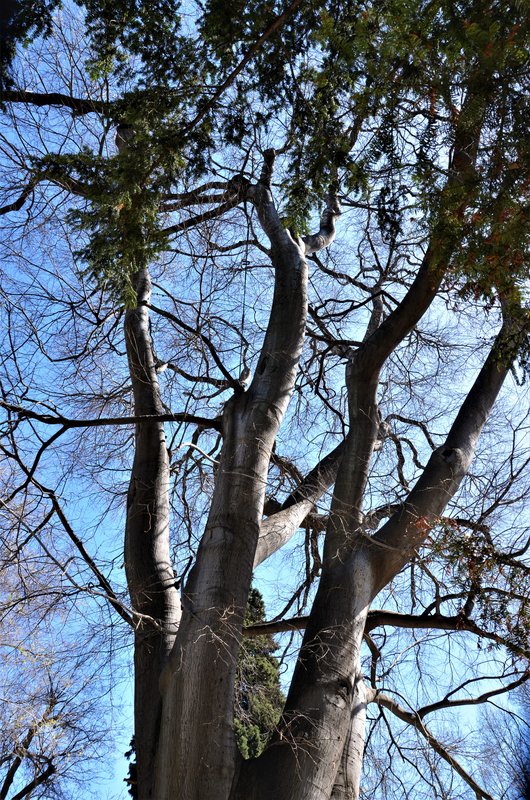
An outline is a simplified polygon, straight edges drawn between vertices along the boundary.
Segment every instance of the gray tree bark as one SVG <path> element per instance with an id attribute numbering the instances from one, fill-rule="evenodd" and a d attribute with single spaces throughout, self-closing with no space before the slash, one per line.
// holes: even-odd
<path id="1" fill-rule="evenodd" d="M 330 800 L 358 800 L 360 791 L 361 773 L 365 743 L 366 712 L 368 699 L 368 692 L 361 673 L 357 671 L 354 690 L 352 698 L 350 723 Z"/>

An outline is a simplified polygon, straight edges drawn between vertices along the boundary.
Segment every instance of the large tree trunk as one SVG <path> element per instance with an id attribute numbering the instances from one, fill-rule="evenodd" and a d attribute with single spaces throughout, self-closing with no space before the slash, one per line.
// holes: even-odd
<path id="1" fill-rule="evenodd" d="M 194 567 L 183 593 L 183 616 L 177 639 L 162 680 L 163 710 L 156 790 L 157 800 L 172 800 L 177 797 L 189 800 L 220 800 L 229 797 L 238 762 L 233 727 L 233 708 L 235 667 L 239 650 L 244 611 L 248 595 L 263 509 L 268 469 L 274 441 L 293 388 L 305 330 L 307 272 L 303 247 L 285 231 L 274 208 L 267 184 L 255 186 L 253 198 L 262 224 L 272 243 L 272 260 L 275 271 L 275 287 L 271 315 L 256 373 L 247 392 L 237 391 L 225 407 L 223 418 L 223 444 L 210 513 Z"/>
<path id="2" fill-rule="evenodd" d="M 435 227 L 418 274 L 404 300 L 382 324 L 376 308 L 364 342 L 350 359 L 347 370 L 349 432 L 338 457 L 320 469 L 328 478 L 338 470 L 324 547 L 323 570 L 279 728 L 269 747 L 259 759 L 241 766 L 233 732 L 234 681 L 245 606 L 254 565 L 289 536 L 314 499 L 313 488 L 282 512 L 282 525 L 261 531 L 267 476 L 273 445 L 293 388 L 304 336 L 307 306 L 305 255 L 327 245 L 333 237 L 337 205 L 330 199 L 317 235 L 298 240 L 283 228 L 269 191 L 272 160 L 268 154 L 261 182 L 242 190 L 255 206 L 262 226 L 270 240 L 275 283 L 271 315 L 254 378 L 246 393 L 236 386 L 223 414 L 223 444 L 210 512 L 192 572 L 183 592 L 183 611 L 177 633 L 167 541 L 167 462 L 162 430 L 155 424 L 140 428 L 130 497 L 147 488 L 128 517 L 145 516 L 133 541 L 140 548 L 147 546 L 140 533 L 152 532 L 146 560 L 138 549 L 133 561 L 147 564 L 141 581 L 131 572 L 130 585 L 136 608 L 163 622 L 161 633 L 138 633 L 138 702 L 150 704 L 146 719 L 150 733 L 144 740 L 139 769 L 145 770 L 140 798 L 192 800 L 326 800 L 351 790 L 358 793 L 364 706 L 359 700 L 358 666 L 367 613 L 376 594 L 406 562 L 459 485 L 488 411 L 479 413 L 465 430 L 451 431 L 447 446 L 434 454 L 422 479 L 403 507 L 382 529 L 389 532 L 369 539 L 364 532 L 362 504 L 379 427 L 377 400 L 379 373 L 389 355 L 416 324 L 437 294 L 453 242 L 446 239 L 443 213 Z M 466 180 L 471 173 L 481 124 L 475 117 L 473 129 L 463 125 L 442 201 L 460 217 L 474 189 Z M 137 382 L 137 413 L 158 413 L 160 403 L 144 308 L 141 302 L 135 316 L 139 333 L 129 346 L 131 369 L 145 376 Z M 488 409 L 502 383 L 502 376 L 488 373 L 492 388 L 484 401 Z M 154 747 L 148 750 L 148 740 L 156 749 L 155 784 L 152 779 Z M 484 369 L 491 371 L 496 365 L 489 360 Z M 472 401 L 483 402 L 480 389 Z M 144 607 L 145 587 L 152 587 Z"/>
<path id="3" fill-rule="evenodd" d="M 135 453 L 127 499 L 127 515 L 125 539 L 125 566 L 132 608 L 135 613 L 135 741 L 138 781 L 138 797 L 142 800 L 153 797 L 154 763 L 161 716 L 161 700 L 158 686 L 160 674 L 172 646 L 180 618 L 180 603 L 170 559 L 169 538 L 169 466 L 163 422 L 147 421 L 137 424 Z M 134 277 L 139 305 L 125 314 L 125 337 L 134 398 L 135 415 L 156 415 L 162 412 L 154 355 L 149 330 L 148 304 L 151 288 L 147 270 L 143 270 Z"/>
<path id="4" fill-rule="evenodd" d="M 304 337 L 307 311 L 307 269 L 305 254 L 327 246 L 334 236 L 334 218 L 340 212 L 333 198 L 329 198 L 319 233 L 304 240 L 293 237 L 284 227 L 275 208 L 270 189 L 274 152 L 266 153 L 262 178 L 258 184 L 247 188 L 247 197 L 255 205 L 261 225 L 270 240 L 275 282 L 271 313 L 255 375 L 246 393 L 237 387 L 223 414 L 223 444 L 210 513 L 194 566 L 183 592 L 183 617 L 171 655 L 162 677 L 163 714 L 157 760 L 157 779 L 155 793 L 157 800 L 224 800 L 229 797 L 238 775 L 239 761 L 233 729 L 235 671 L 242 633 L 243 617 L 248 595 L 262 518 L 269 465 L 275 439 L 293 389 Z"/>

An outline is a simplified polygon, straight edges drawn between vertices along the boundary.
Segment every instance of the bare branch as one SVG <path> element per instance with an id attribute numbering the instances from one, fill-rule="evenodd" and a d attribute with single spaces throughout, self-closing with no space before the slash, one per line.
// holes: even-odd
<path id="1" fill-rule="evenodd" d="M 426 740 L 435 752 L 439 754 L 475 792 L 477 799 L 488 800 L 494 800 L 494 798 L 479 786 L 469 774 L 432 733 L 427 728 L 417 713 L 409 711 L 400 705 L 389 696 L 368 688 L 368 702 L 374 702 L 390 711 L 402 721 L 410 725 L 418 731 Z"/>
<path id="2" fill-rule="evenodd" d="M 501 358 L 513 336 L 512 325 L 508 322 L 503 325 L 486 360 L 464 402 L 443 446 L 434 451 L 424 471 L 403 505 L 373 537 L 374 547 L 379 543 L 390 549 L 386 555 L 376 591 L 387 582 L 392 574 L 396 574 L 421 544 L 458 488 L 472 460 L 479 436 L 509 371 L 509 365 L 503 364 Z"/>
<path id="3" fill-rule="evenodd" d="M 40 107 L 49 106 L 57 106 L 71 109 L 77 115 L 83 115 L 93 113 L 109 115 L 113 105 L 112 103 L 90 99 L 78 98 L 63 94 L 54 92 L 50 93 L 40 93 L 18 89 L 5 89 L 2 93 L 2 101 L 12 103 L 19 103 L 32 105 Z"/>
<path id="4" fill-rule="evenodd" d="M 64 429 L 61 433 L 69 429 L 80 428 L 89 428 L 107 426 L 118 426 L 133 425 L 150 422 L 177 422 L 195 424 L 202 428 L 210 428 L 221 432 L 221 420 L 217 418 L 206 418 L 183 412 L 148 415 L 134 415 L 126 417 L 101 417 L 93 419 L 72 419 L 59 415 L 43 414 L 0 400 L 0 406 L 17 415 L 19 419 L 31 419 L 46 425 L 59 425 Z"/>

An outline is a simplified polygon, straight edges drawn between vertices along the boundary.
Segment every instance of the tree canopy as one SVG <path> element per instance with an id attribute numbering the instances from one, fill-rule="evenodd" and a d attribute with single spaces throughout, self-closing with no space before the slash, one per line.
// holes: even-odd
<path id="1" fill-rule="evenodd" d="M 517 741 L 524 741 L 524 719 L 509 699 L 529 678 L 529 419 L 527 386 L 529 314 L 529 16 L 521 0 L 277 2 L 100 0 L 73 3 L 20 1 L 7 10 L 2 36 L 0 157 L 2 161 L 0 298 L 5 331 L 0 351 L 2 568 L 1 613 L 5 709 L 0 800 L 58 796 L 85 787 L 111 746 L 104 703 L 129 659 L 134 672 L 137 787 L 139 800 L 355 800 L 360 797 L 517 798 L 510 736 L 480 736 L 500 713 Z"/>

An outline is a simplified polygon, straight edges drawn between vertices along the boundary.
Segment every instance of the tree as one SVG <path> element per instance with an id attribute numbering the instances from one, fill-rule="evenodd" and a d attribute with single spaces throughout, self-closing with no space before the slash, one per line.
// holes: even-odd
<path id="1" fill-rule="evenodd" d="M 521 686 L 527 680 L 528 628 L 527 408 L 517 404 L 528 357 L 528 19 L 520 2 L 325 2 L 188 4 L 89 0 L 54 17 L 55 3 L 46 6 L 29 50 L 12 63 L 2 102 L 10 131 L 1 137 L 6 180 L 3 299 L 8 333 L 2 347 L 3 454 L 9 479 L 5 507 L 15 518 L 13 551 L 21 558 L 35 545 L 55 578 L 134 635 L 135 739 L 139 798 L 198 800 L 335 800 L 359 797 L 364 752 L 363 796 L 492 797 L 444 728 L 445 716 Z M 234 696 L 243 636 L 304 630 L 280 720 L 264 752 L 244 761 L 235 745 Z M 304 533 L 303 575 L 277 621 L 244 626 L 253 570 L 296 541 Z M 121 590 L 117 545 L 108 541 L 124 513 L 127 596 Z"/>
<path id="2" fill-rule="evenodd" d="M 244 758 L 256 757 L 260 755 L 279 721 L 285 698 L 281 691 L 278 659 L 272 655 L 278 647 L 270 633 L 263 636 L 251 637 L 242 644 L 235 683 L 236 691 L 236 705 L 234 726 L 238 747 Z M 262 596 L 258 590 L 250 589 L 245 618 L 245 624 L 248 629 L 265 622 L 265 608 Z"/>
<path id="3" fill-rule="evenodd" d="M 107 674 L 112 657 L 101 623 L 91 601 L 87 605 L 82 598 L 86 592 L 76 584 L 71 555 L 66 556 L 57 532 L 48 527 L 49 514 L 42 517 L 37 501 L 32 509 L 28 496 L 24 509 L 8 503 L 2 507 L 0 580 L 0 645 L 2 656 L 0 680 L 1 711 L 0 758 L 1 771 L 0 794 L 1 798 L 12 798 L 61 796 L 60 785 L 67 781 L 72 791 L 95 777 L 94 761 L 112 753 L 96 714 L 102 697 L 109 694 Z M 8 493 L 9 476 L 2 475 L 2 498 Z M 80 644 L 80 619 L 85 627 Z"/>

